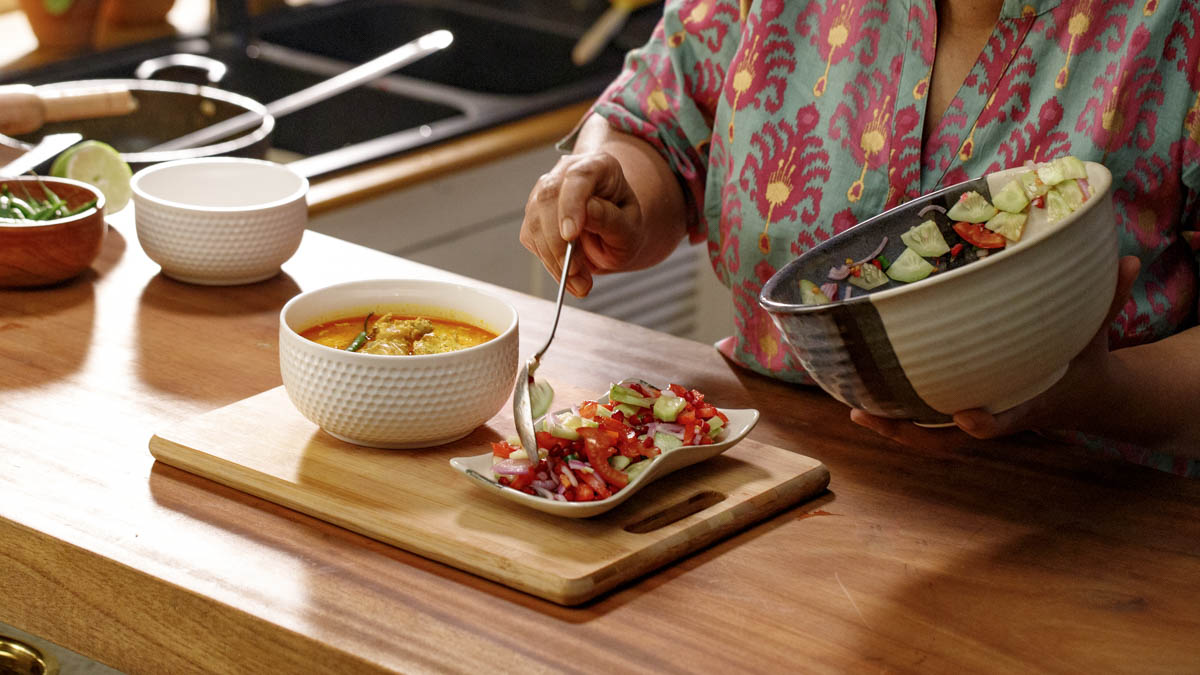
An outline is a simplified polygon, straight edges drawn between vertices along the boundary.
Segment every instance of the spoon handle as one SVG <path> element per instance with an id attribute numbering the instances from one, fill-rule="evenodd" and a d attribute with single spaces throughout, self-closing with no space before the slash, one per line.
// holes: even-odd
<path id="1" fill-rule="evenodd" d="M 555 314 L 549 335 L 545 343 L 532 357 L 532 362 L 537 362 L 549 347 L 554 337 L 561 313 L 565 291 L 566 282 L 570 271 L 571 264 L 574 245 L 574 241 L 569 241 L 564 256 L 564 260 L 557 293 Z"/>

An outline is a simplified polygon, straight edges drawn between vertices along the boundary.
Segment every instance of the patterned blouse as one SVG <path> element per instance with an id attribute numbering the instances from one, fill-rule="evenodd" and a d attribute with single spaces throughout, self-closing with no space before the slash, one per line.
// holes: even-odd
<path id="1" fill-rule="evenodd" d="M 1007 0 L 988 42 L 932 135 L 923 138 L 923 122 L 938 26 L 934 0 L 893 1 L 667 0 L 663 18 L 647 45 L 630 53 L 624 70 L 593 108 L 615 127 L 646 139 L 671 163 L 692 208 L 691 241 L 706 241 L 713 268 L 733 294 L 736 336 L 717 345 L 740 365 L 792 382 L 809 381 L 757 299 L 761 286 L 781 266 L 816 244 L 885 209 L 932 190 L 1005 168 L 1068 154 L 1105 164 L 1111 171 L 1121 253 L 1139 255 L 1144 266 L 1127 307 L 1109 331 L 1114 348 L 1161 339 L 1196 323 L 1198 300 L 1196 211 L 1200 172 L 1200 6 L 1193 2 L 1065 0 Z M 1168 471 L 1200 475 L 1200 463 L 1082 437 L 1080 441 Z"/>

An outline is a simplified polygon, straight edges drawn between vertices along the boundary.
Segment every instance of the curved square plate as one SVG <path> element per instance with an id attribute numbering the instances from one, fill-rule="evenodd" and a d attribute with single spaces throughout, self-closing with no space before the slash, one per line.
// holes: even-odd
<path id="1" fill-rule="evenodd" d="M 564 517 L 583 518 L 599 515 L 619 505 L 650 483 L 674 471 L 719 455 L 743 439 L 756 424 L 760 415 L 756 409 L 719 409 L 729 418 L 721 441 L 707 445 L 685 446 L 661 454 L 624 488 L 606 499 L 586 502 L 571 502 L 551 500 L 506 487 L 491 479 L 492 453 L 452 458 L 449 463 L 457 470 L 493 490 L 502 497 L 540 511 Z"/>

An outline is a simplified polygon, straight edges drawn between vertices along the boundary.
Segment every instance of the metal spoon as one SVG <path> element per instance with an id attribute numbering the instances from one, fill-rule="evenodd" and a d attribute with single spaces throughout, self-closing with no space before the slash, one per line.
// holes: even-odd
<path id="1" fill-rule="evenodd" d="M 453 40 L 453 34 L 446 30 L 436 30 L 373 59 L 326 80 L 272 102 L 265 106 L 268 113 L 278 118 L 317 103 L 428 56 L 449 46 Z M 189 133 L 147 149 L 141 152 L 153 152 L 198 147 L 214 142 L 258 125 L 262 116 L 255 112 L 248 112 Z"/>
<path id="2" fill-rule="evenodd" d="M 530 396 L 530 386 L 533 381 L 533 375 L 539 365 L 540 359 L 552 342 L 562 310 L 566 281 L 569 274 L 574 244 L 573 240 L 567 244 L 557 295 L 555 314 L 550 333 L 544 345 L 527 361 L 518 374 L 513 397 L 513 411 L 514 423 L 523 447 L 529 455 L 531 462 L 536 462 L 537 445 Z"/>

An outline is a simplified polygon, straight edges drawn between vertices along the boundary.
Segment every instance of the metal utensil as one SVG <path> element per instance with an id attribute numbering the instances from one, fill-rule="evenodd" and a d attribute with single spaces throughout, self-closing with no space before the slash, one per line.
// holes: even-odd
<path id="1" fill-rule="evenodd" d="M 82 140 L 82 135 L 78 133 L 48 134 L 24 154 L 16 158 L 6 165 L 0 168 L 0 176 L 19 176 L 31 170 L 39 169 L 43 165 L 54 159 L 58 154 Z M 45 173 L 44 169 L 38 173 Z"/>
<path id="2" fill-rule="evenodd" d="M 291 94 L 266 105 L 267 112 L 274 117 L 278 118 L 310 106 L 423 58 L 450 45 L 454 37 L 448 30 L 437 30 L 422 36 L 378 57 L 321 82 Z M 148 152 L 183 149 L 205 145 L 253 127 L 261 122 L 262 115 L 252 112 L 248 112 L 186 134 L 143 151 Z"/>
<path id="3" fill-rule="evenodd" d="M 557 296 L 555 313 L 550 332 L 544 345 L 527 361 L 518 374 L 513 397 L 513 409 L 514 423 L 523 447 L 527 453 L 536 453 L 537 447 L 530 395 L 530 388 L 534 373 L 539 365 L 541 356 L 546 352 L 553 339 L 562 309 L 566 283 L 569 274 L 574 245 L 573 241 L 567 243 Z M 537 454 L 529 454 L 532 462 Z"/>

